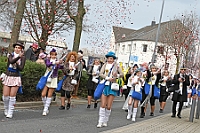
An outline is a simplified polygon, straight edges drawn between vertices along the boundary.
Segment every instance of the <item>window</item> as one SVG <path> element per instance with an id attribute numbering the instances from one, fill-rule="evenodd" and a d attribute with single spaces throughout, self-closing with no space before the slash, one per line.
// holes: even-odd
<path id="1" fill-rule="evenodd" d="M 164 47 L 162 46 L 158 46 L 157 49 L 157 53 L 162 54 L 163 56 L 164 52 Z"/>
<path id="2" fill-rule="evenodd" d="M 128 44 L 127 51 L 130 52 L 131 50 L 131 44 Z"/>
<path id="3" fill-rule="evenodd" d="M 145 43 L 143 46 L 143 52 L 147 52 L 147 45 Z"/>
<path id="4" fill-rule="evenodd" d="M 122 47 L 122 51 L 124 54 L 125 50 L 125 45 L 123 45 Z"/>
<path id="5" fill-rule="evenodd" d="M 134 52 L 136 49 L 136 42 L 133 47 Z"/>

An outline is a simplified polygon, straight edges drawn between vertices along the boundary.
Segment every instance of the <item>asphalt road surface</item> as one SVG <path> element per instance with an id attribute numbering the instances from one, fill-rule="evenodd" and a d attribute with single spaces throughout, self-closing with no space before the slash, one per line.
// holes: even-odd
<path id="1" fill-rule="evenodd" d="M 0 126 L 0 133 L 96 133 L 124 126 L 133 123 L 131 120 L 127 120 L 126 118 L 127 112 L 121 109 L 124 102 L 119 100 L 114 102 L 111 114 L 109 124 L 108 122 L 108 127 L 98 128 L 96 128 L 98 117 L 99 103 L 97 109 L 93 109 L 93 104 L 90 109 L 86 109 L 87 104 L 76 105 L 72 105 L 72 107 L 68 110 L 58 110 L 59 106 L 51 106 L 50 109 L 50 113 L 46 116 L 42 116 L 42 108 L 31 109 L 27 109 L 15 110 L 13 119 L 8 119 L 3 115 L 3 111 L 1 111 L 0 117 L 1 121 Z M 155 116 L 153 116 L 154 117 L 168 113 L 170 113 L 172 104 L 171 100 L 168 100 L 167 103 L 164 113 L 159 113 L 159 104 L 157 99 L 156 101 L 156 105 Z M 140 112 L 140 110 L 138 110 L 136 121 L 135 123 L 139 121 L 142 121 L 147 119 L 151 119 L 153 117 L 149 116 L 150 112 L 150 106 L 148 106 L 147 111 L 145 118 L 139 118 Z M 123 99 L 118 97 L 118 99 Z"/>

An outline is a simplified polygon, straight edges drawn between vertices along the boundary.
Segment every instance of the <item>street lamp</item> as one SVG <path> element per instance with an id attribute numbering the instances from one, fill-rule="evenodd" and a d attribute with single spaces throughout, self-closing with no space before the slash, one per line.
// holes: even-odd
<path id="1" fill-rule="evenodd" d="M 162 16 L 164 7 L 164 4 L 165 0 L 163 0 L 161 11 L 159 22 L 158 29 L 157 28 L 156 38 L 154 50 L 152 58 L 151 63 L 155 63 L 156 54 L 155 56 L 156 53 L 156 50 L 159 36 L 160 28 Z"/>

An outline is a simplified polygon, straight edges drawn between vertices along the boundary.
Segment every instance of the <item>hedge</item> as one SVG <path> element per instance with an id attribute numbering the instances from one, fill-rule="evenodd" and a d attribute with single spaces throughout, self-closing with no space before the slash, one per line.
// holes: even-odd
<path id="1" fill-rule="evenodd" d="M 23 93 L 24 94 L 18 94 L 17 97 L 17 101 L 23 102 L 26 101 L 34 101 L 41 100 L 41 93 L 40 91 L 36 91 L 36 86 L 40 78 L 40 77 L 44 75 L 46 69 L 45 66 L 41 65 L 31 61 L 27 60 L 24 68 L 22 72 L 21 73 L 22 77 Z M 83 76 L 81 79 L 80 87 L 79 88 L 78 95 L 82 97 L 86 97 L 87 96 L 87 92 L 86 85 L 88 77 L 85 71 L 83 71 Z M 6 57 L 0 56 L 0 74 L 6 71 L 7 59 Z M 2 96 L 2 83 L 0 83 L 0 96 Z M 60 72 L 59 70 L 59 79 L 61 79 L 63 75 L 61 70 Z"/>

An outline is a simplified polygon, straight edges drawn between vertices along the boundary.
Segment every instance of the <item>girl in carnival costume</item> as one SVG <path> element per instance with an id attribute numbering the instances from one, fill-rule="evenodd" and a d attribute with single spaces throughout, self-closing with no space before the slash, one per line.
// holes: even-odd
<path id="1" fill-rule="evenodd" d="M 89 77 L 87 82 L 88 96 L 88 104 L 87 108 L 90 108 L 91 104 L 91 100 L 93 95 L 94 95 L 94 92 L 96 88 L 99 81 L 99 73 L 101 68 L 100 61 L 99 59 L 95 59 L 92 65 L 91 66 L 90 65 L 87 73 L 89 76 Z M 97 101 L 95 101 L 94 108 L 97 108 Z"/>
<path id="2" fill-rule="evenodd" d="M 97 127 L 99 128 L 105 126 L 107 126 L 107 123 L 109 119 L 109 117 L 111 113 L 111 109 L 113 101 L 118 92 L 111 89 L 111 85 L 112 83 L 116 83 L 116 79 L 119 78 L 123 77 L 123 73 L 121 69 L 115 61 L 116 57 L 114 52 L 109 52 L 104 56 L 107 58 L 107 62 L 102 66 L 100 73 L 100 77 L 101 77 L 106 80 L 107 80 L 101 98 L 101 106 L 99 110 L 99 118 Z M 108 74 L 111 69 L 112 67 L 112 70 L 109 76 L 108 75 Z"/>
<path id="3" fill-rule="evenodd" d="M 139 100 L 140 99 L 135 99 L 131 97 L 131 96 L 134 90 L 135 91 L 140 93 L 141 91 L 142 85 L 144 81 L 143 77 L 142 79 L 142 74 L 140 70 L 141 69 L 136 69 L 134 73 L 135 73 L 131 80 L 132 87 L 130 92 L 129 95 L 130 97 L 128 103 L 128 112 L 127 119 L 130 119 L 132 114 L 132 121 L 135 121 L 137 111 Z M 133 109 L 132 106 L 132 102 L 133 104 Z M 133 102 L 134 100 L 134 104 Z"/>
<path id="4" fill-rule="evenodd" d="M 55 49 L 53 48 L 50 52 L 50 58 L 47 58 L 45 62 L 47 69 L 45 75 L 46 75 L 50 72 L 48 71 L 52 71 L 52 73 L 48 78 L 48 83 L 47 81 L 46 85 L 42 91 L 42 99 L 44 106 L 43 112 L 42 115 L 45 116 L 49 113 L 49 107 L 51 103 L 52 97 L 53 91 L 54 93 L 55 88 L 57 88 L 58 76 L 58 69 L 63 69 L 62 60 L 57 60 L 56 55 L 57 57 L 57 53 Z"/>
<path id="5" fill-rule="evenodd" d="M 65 97 L 67 97 L 67 108 L 66 108 L 67 110 L 70 109 L 71 99 L 70 101 L 71 96 L 70 92 L 74 91 L 76 83 L 75 85 L 72 81 L 73 80 L 75 80 L 77 83 L 78 73 L 78 72 L 76 68 L 78 66 L 77 61 L 78 56 L 76 52 L 72 52 L 68 53 L 68 54 L 66 58 L 66 62 L 65 60 L 63 72 L 67 77 L 63 82 L 61 92 L 61 105 L 59 109 L 62 110 L 66 109 L 65 108 Z"/>
<path id="6" fill-rule="evenodd" d="M 155 99 L 154 94 L 154 87 L 157 86 L 158 88 L 159 81 L 161 78 L 161 68 L 157 69 L 159 68 L 153 64 L 150 65 L 150 70 L 147 70 L 147 73 L 146 82 L 151 84 L 152 86 L 152 91 L 151 95 L 150 100 L 151 109 L 150 116 L 154 116 L 155 104 L 156 97 Z"/>
<path id="7" fill-rule="evenodd" d="M 167 98 L 168 98 L 169 94 L 168 90 L 167 92 L 167 88 L 171 83 L 171 78 L 169 74 L 169 71 L 165 70 L 164 69 L 163 75 L 160 81 L 160 96 L 159 100 L 160 104 L 160 111 L 158 112 L 163 113 L 163 111 L 165 107 Z"/>
<path id="8" fill-rule="evenodd" d="M 15 43 L 14 45 L 13 43 L 14 51 L 14 52 L 8 55 L 8 59 L 7 66 L 6 74 L 5 78 L 3 82 L 3 94 L 2 98 L 4 103 L 4 113 L 7 118 L 11 118 L 13 117 L 13 113 L 15 102 L 16 104 L 16 95 L 19 88 L 22 84 L 21 77 L 19 72 L 23 70 L 25 63 L 25 58 L 23 50 L 24 49 L 24 45 L 19 43 Z"/>

